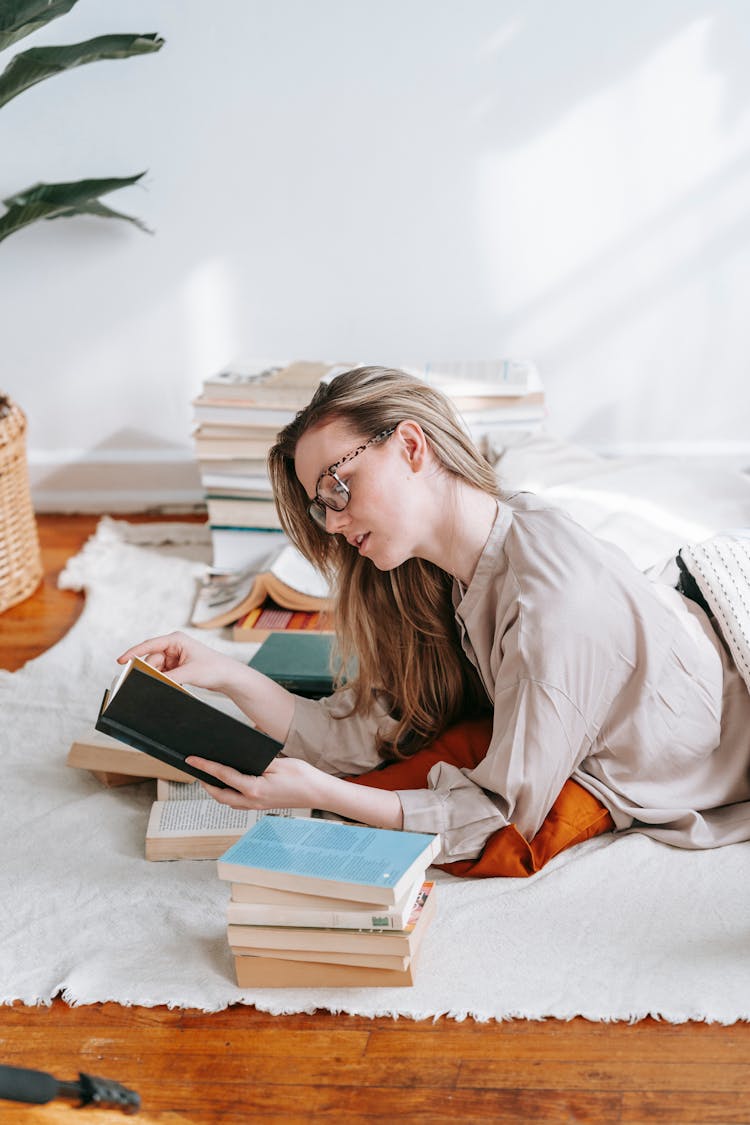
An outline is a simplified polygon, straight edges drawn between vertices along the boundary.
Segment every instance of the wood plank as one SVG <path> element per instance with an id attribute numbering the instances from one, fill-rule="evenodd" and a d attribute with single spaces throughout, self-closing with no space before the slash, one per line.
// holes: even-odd
<path id="1" fill-rule="evenodd" d="M 437 1030 L 426 1024 L 419 1035 L 398 1025 L 373 1029 L 367 1049 L 368 1057 L 397 1057 L 407 1051 L 417 1058 L 430 1058 L 438 1051 L 460 1054 L 463 1060 L 496 1062 L 500 1055 L 504 1061 L 516 1060 L 521 1063 L 548 1062 L 567 1062 L 585 1058 L 587 1064 L 618 1062 L 638 1062 L 652 1060 L 657 1040 L 660 1062 L 682 1063 L 685 1058 L 685 1026 L 647 1020 L 636 1024 L 591 1023 L 577 1018 L 565 1025 L 565 1036 L 550 1036 L 548 1022 L 539 1023 L 518 1021 L 496 1024 L 494 1034 L 481 1034 L 481 1025 L 474 1025 L 475 1034 L 468 1034 L 463 1026 L 445 1026 Z M 732 1061 L 750 1064 L 750 1024 L 737 1024 L 726 1028 L 720 1025 L 694 1024 L 691 1037 L 703 1063 L 719 1063 L 731 1056 Z"/>
<path id="2" fill-rule="evenodd" d="M 625 1125 L 643 1125 L 647 1123 L 661 1123 L 667 1125 L 745 1125 L 750 1121 L 750 1098 L 738 1096 L 736 1092 L 713 1091 L 709 1094 L 703 1091 L 677 1091 L 659 1090 L 640 1092 L 625 1092 L 622 1096 L 621 1122 Z"/>
<path id="3" fill-rule="evenodd" d="M 390 1065 L 390 1060 L 371 1062 L 364 1059 L 368 1036 L 365 1030 L 317 1030 L 314 1038 L 306 1031 L 294 1031 L 280 1025 L 275 1016 L 273 1025 L 257 1029 L 235 1028 L 179 1028 L 180 1056 L 192 1055 L 219 1058 L 230 1048 L 235 1055 L 267 1060 L 303 1056 L 310 1065 L 333 1058 L 377 1067 Z M 67 1055 L 119 1058 L 133 1043 L 133 1029 L 102 1022 L 89 1022 L 82 1027 L 84 1034 L 80 1039 L 72 1034 L 71 1021 L 66 1019 L 51 1026 L 28 1027 L 23 1038 L 7 1030 L 0 1019 L 0 1056 L 7 1065 L 36 1067 L 34 1060 L 49 1052 L 61 1059 Z M 167 1055 L 175 1040 L 175 1028 L 171 1026 L 153 1026 L 146 1031 L 149 1053 L 155 1055 Z"/>
<path id="4" fill-rule="evenodd" d="M 654 1060 L 652 1051 L 650 1060 L 630 1060 L 593 1063 L 588 1059 L 572 1061 L 557 1061 L 553 1068 L 544 1061 L 529 1061 L 521 1070 L 516 1060 L 466 1060 L 462 1062 L 457 1086 L 477 1089 L 514 1088 L 520 1085 L 528 1089 L 591 1089 L 617 1091 L 631 1090 L 654 1091 L 678 1090 L 734 1092 L 750 1095 L 750 1069 L 744 1061 L 705 1062 L 694 1058 L 687 1067 L 684 1061 L 665 1063 L 660 1058 Z"/>
<path id="5" fill-rule="evenodd" d="M 434 1089 L 453 1088 L 459 1072 L 459 1062 L 448 1059 L 423 1060 L 403 1059 L 385 1059 L 374 1063 L 346 1053 L 328 1054 L 311 1042 L 302 1055 L 294 1053 L 292 1045 L 281 1063 L 279 1054 L 255 1055 L 251 1038 L 247 1047 L 241 1035 L 223 1043 L 202 1044 L 200 1032 L 191 1042 L 183 1033 L 178 1036 L 179 1050 L 174 1050 L 175 1036 L 171 1035 L 169 1043 L 148 1037 L 147 1045 L 134 1060 L 132 1040 L 93 1035 L 76 1043 L 70 1036 L 49 1036 L 49 1043 L 38 1043 L 36 1070 L 50 1070 L 47 1060 L 53 1058 L 57 1078 L 69 1077 L 78 1070 L 97 1075 L 107 1068 L 106 1076 L 134 1087 L 139 1083 L 151 1090 L 160 1089 L 164 1083 L 215 1086 L 220 1083 L 239 1084 L 261 1081 L 267 1086 L 335 1087 L 340 1086 L 379 1086 L 403 1089 L 429 1088 Z M 26 1065 L 23 1054 L 7 1042 L 3 1047 L 3 1062 L 10 1066 Z M 164 1059 L 172 1051 L 168 1073 L 164 1073 Z"/>
<path id="6" fill-rule="evenodd" d="M 244 1114 L 231 1119 L 233 1125 L 246 1125 L 257 1117 L 265 1123 L 267 1114 L 300 1114 L 306 1125 L 311 1121 L 342 1121 L 347 1125 L 383 1123 L 396 1120 L 427 1125 L 471 1125 L 478 1122 L 509 1122 L 520 1125 L 524 1122 L 603 1122 L 612 1125 L 620 1120 L 621 1099 L 618 1095 L 589 1093 L 578 1091 L 549 1093 L 521 1091 L 512 1093 L 453 1091 L 423 1089 L 394 1089 L 389 1086 L 345 1087 L 334 1088 L 314 1087 L 281 1088 L 252 1083 L 241 1097 Z M 222 1091 L 215 1088 L 207 1092 L 206 1101 L 196 1100 L 210 1116 L 221 1105 Z M 189 1107 L 177 1100 L 174 1107 L 181 1112 L 189 1112 Z M 196 1113 L 197 1121 L 216 1120 Z M 154 1103 L 153 1109 L 159 1112 L 159 1103 Z"/>

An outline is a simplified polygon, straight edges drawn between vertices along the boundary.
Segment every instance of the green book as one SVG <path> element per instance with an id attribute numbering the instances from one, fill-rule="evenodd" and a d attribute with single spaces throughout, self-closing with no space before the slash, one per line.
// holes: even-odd
<path id="1" fill-rule="evenodd" d="M 335 638 L 332 634 L 275 632 L 270 634 L 261 644 L 258 650 L 249 662 L 249 666 L 258 670 L 288 690 L 298 695 L 314 699 L 333 694 L 333 675 L 331 669 L 331 654 Z"/>

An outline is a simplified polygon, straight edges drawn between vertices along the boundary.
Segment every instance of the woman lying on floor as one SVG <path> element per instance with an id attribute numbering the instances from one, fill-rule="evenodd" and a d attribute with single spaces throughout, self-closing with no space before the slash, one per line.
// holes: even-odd
<path id="1" fill-rule="evenodd" d="M 463 874 L 526 874 L 565 846 L 605 830 L 633 828 L 678 847 L 705 848 L 750 839 L 750 694 L 704 609 L 679 591 L 645 577 L 619 548 L 593 537 L 562 512 L 525 493 L 510 495 L 500 490 L 493 470 L 468 439 L 448 399 L 415 378 L 385 368 L 359 368 L 323 384 L 270 450 L 269 469 L 282 525 L 294 545 L 332 580 L 342 668 L 356 660 L 357 678 L 325 700 L 298 699 L 247 666 L 179 633 L 143 641 L 118 658 L 147 657 L 176 680 L 226 693 L 263 730 L 284 743 L 284 753 L 258 778 L 200 758 L 189 760 L 233 788 L 206 787 L 215 799 L 238 808 L 317 807 L 372 825 L 441 834 L 443 864 Z"/>

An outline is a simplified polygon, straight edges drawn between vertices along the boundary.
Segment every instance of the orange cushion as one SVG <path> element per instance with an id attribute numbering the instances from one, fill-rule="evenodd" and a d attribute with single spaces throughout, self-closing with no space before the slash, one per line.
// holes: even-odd
<path id="1" fill-rule="evenodd" d="M 599 800 L 570 778 L 564 785 L 535 837 L 530 842 L 511 824 L 498 830 L 489 837 L 480 855 L 474 859 L 435 865 L 452 874 L 473 877 L 525 877 L 541 869 L 548 860 L 573 845 L 615 828 L 609 812 Z M 474 768 L 486 755 L 492 732 L 491 718 L 463 720 L 446 731 L 432 744 L 412 757 L 350 779 L 354 783 L 387 790 L 425 788 L 431 767 L 440 760 L 461 768 Z"/>

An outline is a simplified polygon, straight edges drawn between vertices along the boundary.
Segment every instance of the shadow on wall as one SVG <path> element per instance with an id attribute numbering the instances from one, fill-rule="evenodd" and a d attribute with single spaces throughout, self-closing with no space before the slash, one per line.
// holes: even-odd
<path id="1" fill-rule="evenodd" d="M 613 6 L 594 0 L 568 0 L 563 4 L 541 0 L 519 0 L 494 6 L 502 21 L 488 36 L 479 57 L 497 61 L 497 69 L 489 73 L 482 109 L 486 143 L 496 149 L 526 144 L 539 132 L 547 130 L 574 106 L 627 77 L 651 55 L 697 21 L 710 21 L 706 62 L 723 80 L 722 116 L 728 126 L 746 109 L 750 93 L 750 72 L 746 29 L 748 12 L 746 0 L 660 0 L 656 3 Z"/>
<path id="2" fill-rule="evenodd" d="M 204 493 L 196 460 L 184 446 L 169 443 L 145 430 L 123 428 L 85 452 L 79 452 L 73 460 L 62 460 L 67 454 L 51 454 L 46 458 L 37 458 L 30 463 L 29 471 L 35 510 L 39 512 L 201 512 L 205 511 Z"/>
<path id="3" fill-rule="evenodd" d="M 601 438 L 599 402 L 586 417 L 589 399 L 608 384 L 621 409 L 610 414 L 609 440 L 623 430 L 632 441 L 644 419 L 652 437 L 675 436 L 674 405 L 705 389 L 706 372 L 724 375 L 726 394 L 712 397 L 702 417 L 693 410 L 691 431 L 711 435 L 727 428 L 726 401 L 739 394 L 736 353 L 746 334 L 738 325 L 739 297 L 731 281 L 745 269 L 750 245 L 750 139 L 747 125 L 750 79 L 746 56 L 750 10 L 739 0 L 681 0 L 623 10 L 581 0 L 564 5 L 516 4 L 506 26 L 488 39 L 485 55 L 497 60 L 492 88 L 486 91 L 480 115 L 488 156 L 484 171 L 489 253 L 484 261 L 489 288 L 495 292 L 502 338 L 516 355 L 530 351 L 547 377 L 552 413 L 559 407 L 577 441 Z M 526 230 L 514 230 L 514 212 L 525 212 Z M 538 264 L 524 251 L 535 244 Z M 723 345 L 736 356 L 718 354 Z M 502 197 L 506 218 L 495 203 Z"/>

